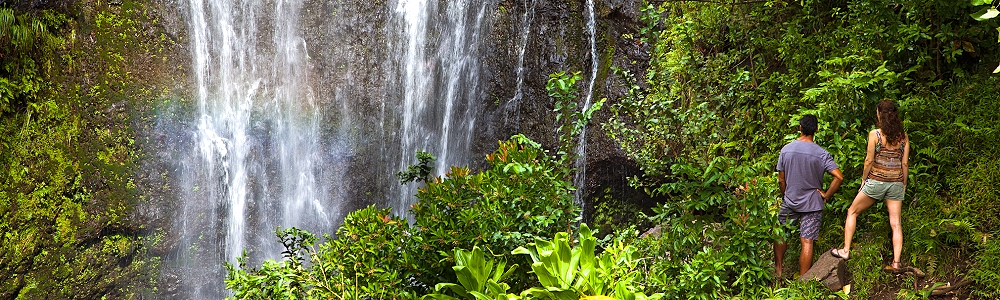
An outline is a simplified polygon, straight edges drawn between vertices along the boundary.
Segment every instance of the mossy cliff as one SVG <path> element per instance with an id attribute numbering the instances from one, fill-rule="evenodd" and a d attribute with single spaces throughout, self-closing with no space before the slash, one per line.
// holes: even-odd
<path id="1" fill-rule="evenodd" d="M 6 83 L 0 129 L 0 166 L 0 230 L 3 234 L 0 246 L 0 298 L 40 299 L 89 298 L 127 298 L 156 293 L 158 257 L 157 252 L 163 233 L 157 229 L 164 216 L 158 212 L 136 209 L 151 201 L 162 201 L 165 187 L 159 176 L 147 168 L 144 133 L 150 129 L 155 104 L 166 99 L 181 99 L 184 83 L 183 60 L 177 56 L 184 48 L 176 33 L 166 30 L 160 12 L 167 2 L 143 1 L 32 1 L 3 6 L 15 19 L 15 24 L 39 24 L 31 34 L 37 43 L 28 46 L 13 39 L 0 38 L 4 68 L 0 73 Z M 2 34 L 17 33 L 19 29 L 8 26 Z"/>

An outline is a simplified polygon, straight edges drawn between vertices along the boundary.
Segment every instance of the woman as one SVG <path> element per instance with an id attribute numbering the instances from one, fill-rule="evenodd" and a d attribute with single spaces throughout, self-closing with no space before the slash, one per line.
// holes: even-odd
<path id="1" fill-rule="evenodd" d="M 844 228 L 844 247 L 840 249 L 831 249 L 831 255 L 845 259 L 849 258 L 852 239 L 855 229 L 857 216 L 872 205 L 876 200 L 884 200 L 889 213 L 890 225 L 892 230 L 893 262 L 885 268 L 890 271 L 896 271 L 901 267 L 900 260 L 903 239 L 900 220 L 901 208 L 908 176 L 908 165 L 909 143 L 908 136 L 903 130 L 896 106 L 889 100 L 883 100 L 877 104 L 877 129 L 871 131 L 868 136 L 867 154 L 865 160 L 863 172 L 863 184 L 848 211 Z"/>

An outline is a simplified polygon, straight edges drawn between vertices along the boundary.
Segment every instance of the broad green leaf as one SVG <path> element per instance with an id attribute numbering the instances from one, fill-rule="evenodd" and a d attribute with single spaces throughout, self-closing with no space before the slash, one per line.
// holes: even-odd
<path id="1" fill-rule="evenodd" d="M 971 0 L 971 5 L 973 6 L 977 6 L 987 4 L 987 0 Z"/>
<path id="2" fill-rule="evenodd" d="M 455 298 L 447 295 L 439 294 L 431 294 L 421 297 L 421 299 L 431 299 L 450 300 L 456 300 L 459 298 Z"/>
<path id="3" fill-rule="evenodd" d="M 995 73 L 1000 73 L 1000 66 L 999 66 L 992 72 Z"/>
<path id="4" fill-rule="evenodd" d="M 455 270 L 456 276 L 462 286 L 462 291 L 476 291 L 479 284 L 479 282 L 471 270 L 465 266 L 456 266 L 452 268 Z M 468 296 L 465 293 L 453 287 L 450 287 L 455 293 L 461 296 Z"/>
<path id="5" fill-rule="evenodd" d="M 477 300 L 493 300 L 485 294 L 478 292 L 471 292 L 470 294 Z"/>
<path id="6" fill-rule="evenodd" d="M 987 13 L 982 16 L 980 16 L 984 19 L 990 19 L 1000 15 L 1000 10 L 999 10 L 995 8 L 991 8 L 991 9 L 987 11 Z"/>
<path id="7" fill-rule="evenodd" d="M 440 283 L 435 286 L 435 291 L 440 292 L 445 289 L 449 289 L 456 293 L 456 294 L 463 295 L 467 296 L 468 294 L 463 287 L 453 283 Z M 456 298 L 449 296 L 441 294 L 430 294 L 421 298 L 426 299 L 430 298 L 435 299 L 456 299 Z"/>
<path id="8" fill-rule="evenodd" d="M 990 19 L 1000 15 L 1000 11 L 995 8 L 989 7 L 985 7 L 975 13 L 969 15 L 978 21 L 982 21 Z"/>

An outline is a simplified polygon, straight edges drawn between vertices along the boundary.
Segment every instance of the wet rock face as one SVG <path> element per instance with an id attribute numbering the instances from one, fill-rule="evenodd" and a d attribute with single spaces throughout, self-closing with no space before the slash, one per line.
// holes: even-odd
<path id="1" fill-rule="evenodd" d="M 555 148 L 556 142 L 554 104 L 544 88 L 549 74 L 560 71 L 581 72 L 581 100 L 585 96 L 593 59 L 597 59 L 599 67 L 594 87 L 594 100 L 607 98 L 605 108 L 597 112 L 587 131 L 585 197 L 584 222 L 592 219 L 593 200 L 608 193 L 613 198 L 634 200 L 641 207 L 650 207 L 653 203 L 643 192 L 628 187 L 626 177 L 642 174 L 637 165 L 625 156 L 618 145 L 607 137 L 600 124 L 606 122 L 610 116 L 608 108 L 627 92 L 624 81 L 610 70 L 612 66 L 627 70 L 634 74 L 643 74 L 648 65 L 648 46 L 622 36 L 628 33 L 636 34 L 642 24 L 639 17 L 642 0 L 595 0 L 596 34 L 596 55 L 590 52 L 590 35 L 587 31 L 588 8 L 585 0 L 554 1 L 550 0 L 505 0 L 499 2 L 494 21 L 493 35 L 489 41 L 484 78 L 488 78 L 488 94 L 493 103 L 488 103 L 482 117 L 488 129 L 473 151 L 485 153 L 495 148 L 495 141 L 517 133 L 523 133 L 550 148 Z M 529 38 L 524 46 L 523 71 L 518 72 L 522 39 L 525 35 Z M 517 100 L 519 75 L 522 76 L 521 98 Z"/>
<path id="2" fill-rule="evenodd" d="M 385 112 L 396 109 L 389 98 L 399 87 L 393 86 L 390 78 L 395 77 L 389 38 L 395 37 L 390 29 L 394 11 L 384 0 L 361 1 L 323 0 L 308 0 L 303 5 L 304 10 L 300 25 L 309 57 L 311 85 L 322 116 L 322 140 L 333 140 L 331 147 L 354 153 L 372 153 L 384 151 L 396 133 L 387 125 L 400 122 L 394 118 L 385 118 Z M 390 172 L 373 172 L 372 166 L 392 164 L 398 160 L 394 155 L 349 155 L 334 157 L 350 176 L 350 180 L 343 180 L 345 198 L 350 199 L 344 211 L 353 211 L 387 198 L 393 179 Z"/>
<path id="3" fill-rule="evenodd" d="M 485 167 L 482 157 L 496 149 L 496 142 L 521 132 L 550 148 L 555 148 L 556 140 L 552 99 L 548 97 L 545 85 L 549 74 L 560 71 L 579 71 L 584 78 L 580 81 L 581 99 L 586 95 L 593 60 L 597 58 L 599 67 L 594 86 L 594 99 L 609 98 L 606 107 L 625 94 L 624 82 L 610 71 L 611 66 L 630 70 L 634 74 L 641 74 L 645 67 L 647 48 L 621 36 L 638 31 L 641 0 L 595 0 L 597 54 L 590 51 L 590 35 L 587 29 L 588 9 L 586 0 L 501 0 L 489 4 L 482 36 L 477 43 L 469 42 L 481 56 L 481 67 L 478 79 L 480 108 L 475 118 L 475 129 L 470 146 L 470 164 L 473 169 Z M 386 192 L 396 180 L 387 177 L 391 170 L 372 171 L 372 165 L 391 165 L 410 153 L 398 152 L 391 143 L 399 138 L 400 116 L 385 112 L 398 111 L 404 88 L 399 80 L 404 68 L 398 51 L 405 51 L 405 37 L 395 2 L 382 0 L 367 1 L 309 0 L 304 3 L 300 27 L 308 49 L 312 91 L 322 110 L 324 140 L 335 140 L 358 155 L 336 158 L 344 161 L 350 177 L 345 188 L 350 204 L 347 210 L 363 207 L 396 196 Z M 591 198 L 609 186 L 616 197 L 643 198 L 643 194 L 627 187 L 622 178 L 637 174 L 639 170 L 604 133 L 600 125 L 610 116 L 607 107 L 596 114 L 588 130 L 587 164 L 587 191 Z M 360 155 L 376 152 L 382 155 Z"/>

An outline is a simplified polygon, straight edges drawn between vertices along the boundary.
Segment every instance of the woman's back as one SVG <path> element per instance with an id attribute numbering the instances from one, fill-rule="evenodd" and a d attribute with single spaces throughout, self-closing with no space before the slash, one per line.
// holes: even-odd
<path id="1" fill-rule="evenodd" d="M 900 182 L 904 181 L 903 162 L 904 151 L 903 147 L 906 142 L 905 136 L 895 145 L 889 146 L 885 138 L 880 129 L 876 131 L 878 141 L 875 150 L 874 161 L 868 178 L 884 182 Z"/>

